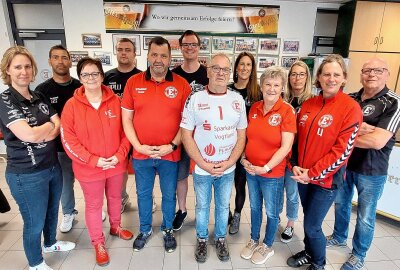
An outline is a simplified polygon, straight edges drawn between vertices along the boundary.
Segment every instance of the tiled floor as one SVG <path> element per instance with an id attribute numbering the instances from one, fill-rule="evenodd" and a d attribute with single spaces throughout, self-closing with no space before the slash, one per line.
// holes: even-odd
<path id="1" fill-rule="evenodd" d="M 158 184 L 155 188 L 155 194 L 157 205 L 157 211 L 153 214 L 154 233 L 145 249 L 140 252 L 133 252 L 131 247 L 133 240 L 125 241 L 108 236 L 108 219 L 103 223 L 107 241 L 106 245 L 110 253 L 111 263 L 106 267 L 98 267 L 95 263 L 94 251 L 91 246 L 84 220 L 84 203 L 79 184 L 75 185 L 78 215 L 73 228 L 68 234 L 58 233 L 58 239 L 74 241 L 78 244 L 76 249 L 67 253 L 49 254 L 45 255 L 46 262 L 54 269 L 73 270 L 100 269 L 116 269 L 120 270 L 131 269 L 149 270 L 168 269 L 174 270 L 181 269 L 264 269 L 284 270 L 290 269 L 286 264 L 286 259 L 303 248 L 302 215 L 295 226 L 295 235 L 293 241 L 288 244 L 280 243 L 278 233 L 274 245 L 275 255 L 263 265 L 254 265 L 250 262 L 240 258 L 240 252 L 250 236 L 250 214 L 249 205 L 247 199 L 242 215 L 240 231 L 236 236 L 227 236 L 231 256 L 231 260 L 227 262 L 220 262 L 215 255 L 215 249 L 214 245 L 209 245 L 209 258 L 205 264 L 197 264 L 193 255 L 195 247 L 194 210 L 195 202 L 191 177 L 189 181 L 188 210 L 189 215 L 182 230 L 176 234 L 178 249 L 172 253 L 164 253 L 163 242 L 159 227 L 162 217 L 160 209 L 161 197 Z M 11 196 L 7 185 L 4 179 L 4 162 L 0 166 L 0 187 L 9 199 L 12 208 L 11 212 L 0 214 L 0 270 L 28 269 L 22 245 L 22 220 L 17 206 Z M 366 270 L 400 270 L 400 223 L 379 216 L 376 224 L 375 237 L 366 259 Z M 133 175 L 130 177 L 128 184 L 131 203 L 122 216 L 123 226 L 132 230 L 136 235 L 138 231 L 138 215 Z M 351 246 L 351 239 L 348 243 L 350 247 L 327 249 L 327 270 L 338 270 L 343 262 L 347 259 Z M 331 234 L 334 222 L 333 207 L 329 212 L 323 225 L 324 234 Z M 211 209 L 209 232 L 212 236 L 214 220 L 213 215 L 215 210 Z M 355 216 L 353 212 L 351 222 L 350 235 L 354 232 Z M 280 232 L 287 221 L 283 212 Z"/>

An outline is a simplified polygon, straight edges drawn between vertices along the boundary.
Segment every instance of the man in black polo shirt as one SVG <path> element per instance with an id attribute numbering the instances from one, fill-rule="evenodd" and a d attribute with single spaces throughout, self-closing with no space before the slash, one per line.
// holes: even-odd
<path id="1" fill-rule="evenodd" d="M 182 54 L 184 59 L 183 64 L 182 64 L 171 71 L 185 78 L 191 87 L 192 93 L 203 90 L 208 83 L 207 68 L 199 63 L 199 58 L 200 38 L 193 30 L 188 30 L 183 33 L 179 39 Z M 176 232 L 181 229 L 184 222 L 187 217 L 186 201 L 188 189 L 188 180 L 190 165 L 190 158 L 183 147 L 181 150 L 181 159 L 178 163 L 177 195 L 178 205 L 179 208 L 175 215 L 173 223 L 173 228 Z"/>
<path id="2" fill-rule="evenodd" d="M 56 45 L 51 48 L 49 52 L 49 64 L 52 68 L 53 74 L 51 78 L 37 86 L 35 90 L 42 93 L 50 100 L 51 104 L 60 117 L 65 104 L 69 98 L 73 96 L 74 90 L 82 85 L 78 80 L 71 77 L 70 72 L 71 65 L 72 65 L 69 53 L 65 47 L 61 45 Z M 62 169 L 63 179 L 63 186 L 61 198 L 63 217 L 59 228 L 61 232 L 67 232 L 71 230 L 77 211 L 75 208 L 74 185 L 74 174 L 72 168 L 72 162 L 65 152 L 61 142 L 60 136 L 58 136 L 56 142 L 58 157 Z"/>
<path id="3" fill-rule="evenodd" d="M 121 99 L 127 80 L 132 76 L 136 74 L 141 72 L 141 70 L 137 69 L 135 61 L 136 53 L 136 49 L 134 43 L 130 39 L 126 38 L 121 38 L 117 43 L 116 47 L 118 67 L 110 70 L 105 73 L 104 84 L 111 88 Z M 128 175 L 129 174 L 125 173 L 124 178 L 121 197 L 122 197 L 121 214 L 124 210 L 129 201 L 129 196 L 126 190 Z M 128 154 L 131 155 L 131 150 Z M 154 209 L 155 204 L 153 204 Z"/>
<path id="4" fill-rule="evenodd" d="M 335 223 L 333 235 L 327 237 L 327 247 L 334 246 L 346 246 L 352 205 L 351 203 L 355 186 L 358 194 L 357 219 L 352 245 L 354 245 L 349 260 L 342 265 L 341 270 L 358 270 L 364 266 L 364 259 L 373 239 L 376 213 L 377 202 L 382 194 L 388 171 L 388 163 L 390 154 L 395 143 L 395 135 L 400 125 L 400 110 L 399 105 L 400 97 L 385 87 L 389 74 L 387 62 L 379 58 L 372 58 L 363 65 L 361 72 L 361 81 L 363 88 L 358 92 L 350 94 L 361 106 L 363 113 L 363 123 L 353 152 L 349 160 L 346 173 L 346 180 L 338 193 L 335 203 Z"/>

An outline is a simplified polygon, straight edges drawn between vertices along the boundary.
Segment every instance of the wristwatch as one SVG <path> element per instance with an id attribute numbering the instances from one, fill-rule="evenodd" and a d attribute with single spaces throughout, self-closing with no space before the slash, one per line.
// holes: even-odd
<path id="1" fill-rule="evenodd" d="M 267 174 L 271 173 L 272 172 L 272 168 L 271 170 L 268 165 L 264 165 L 263 167 L 265 168 Z"/>
<path id="2" fill-rule="evenodd" d="M 172 142 L 170 142 L 171 147 L 172 145 L 172 149 L 173 151 L 177 150 L 178 146 Z"/>

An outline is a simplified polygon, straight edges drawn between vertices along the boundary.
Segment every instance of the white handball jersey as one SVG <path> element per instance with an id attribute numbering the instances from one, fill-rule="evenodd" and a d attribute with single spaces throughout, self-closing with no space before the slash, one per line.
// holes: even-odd
<path id="1" fill-rule="evenodd" d="M 206 89 L 192 94 L 188 99 L 185 105 L 180 126 L 188 130 L 194 130 L 194 139 L 202 156 L 207 162 L 218 163 L 228 159 L 237 141 L 237 129 L 245 129 L 247 126 L 245 103 L 242 97 L 239 93 L 229 90 L 224 95 L 217 95 L 209 93 Z M 200 168 L 196 164 L 195 169 L 195 173 L 202 175 L 209 175 L 209 173 Z M 235 169 L 235 165 L 223 172 L 226 174 L 231 172 Z"/>

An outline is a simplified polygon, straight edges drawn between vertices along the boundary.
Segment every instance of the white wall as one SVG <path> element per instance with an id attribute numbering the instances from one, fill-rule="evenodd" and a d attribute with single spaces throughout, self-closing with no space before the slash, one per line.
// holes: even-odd
<path id="1" fill-rule="evenodd" d="M 102 1 L 94 0 L 88 0 L 84 1 L 78 0 L 62 0 L 63 13 L 67 46 L 69 50 L 80 50 L 89 51 L 89 56 L 94 51 L 105 51 L 112 52 L 112 35 L 105 33 L 103 9 Z M 275 1 L 266 1 L 260 0 L 248 1 L 231 0 L 233 1 L 218 1 L 218 3 L 233 4 L 241 5 L 246 4 L 261 5 L 259 6 L 270 5 L 276 5 L 280 6 L 280 11 L 278 31 L 278 37 L 283 38 L 291 38 L 300 40 L 300 56 L 305 56 L 311 52 L 317 8 L 338 9 L 340 4 L 327 4 L 311 2 Z M 81 33 L 100 33 L 102 36 L 102 49 L 82 48 Z M 147 51 L 142 51 L 142 55 L 137 57 L 138 64 L 138 68 L 144 70 L 146 67 L 146 55 Z M 116 59 L 114 56 L 113 61 L 113 66 L 105 66 L 104 69 L 107 70 L 116 66 Z M 214 3 L 217 1 L 207 0 L 203 0 L 201 2 L 210 3 Z M 72 74 L 77 74 L 73 69 Z M 188 25 L 187 29 L 190 29 L 190 25 Z M 200 2 L 192 0 L 191 2 Z"/>

